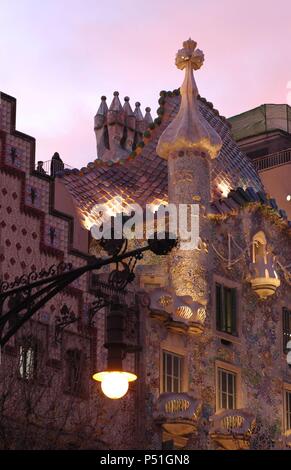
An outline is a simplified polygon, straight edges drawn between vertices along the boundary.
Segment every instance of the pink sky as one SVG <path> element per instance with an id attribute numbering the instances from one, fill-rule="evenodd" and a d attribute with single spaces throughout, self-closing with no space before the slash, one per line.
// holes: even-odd
<path id="1" fill-rule="evenodd" d="M 184 75 L 174 67 L 174 58 L 183 41 L 190 36 L 197 41 L 205 56 L 205 64 L 196 74 L 196 81 L 201 95 L 212 101 L 222 114 L 229 116 L 245 111 L 263 103 L 286 103 L 288 93 L 287 84 L 291 85 L 291 0 L 285 0 L 153 0 L 51 0 L 47 2 L 32 0 L 1 0 L 0 15 L 0 90 L 18 99 L 17 128 L 37 138 L 37 160 L 48 160 L 54 152 L 58 151 L 65 162 L 77 168 L 96 158 L 93 118 L 99 105 L 101 95 L 106 94 L 109 106 L 114 90 L 118 90 L 123 103 L 123 96 L 130 95 L 132 107 L 137 100 L 142 103 L 142 108 L 150 106 L 155 117 L 160 89 L 170 90 L 180 86 Z"/>

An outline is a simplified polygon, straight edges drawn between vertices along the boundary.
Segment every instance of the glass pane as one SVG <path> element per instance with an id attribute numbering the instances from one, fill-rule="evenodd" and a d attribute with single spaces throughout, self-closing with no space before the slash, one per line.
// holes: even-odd
<path id="1" fill-rule="evenodd" d="M 167 374 L 166 381 L 166 390 L 164 391 L 169 392 L 173 391 L 172 390 L 172 383 L 171 376 L 168 376 Z"/>
<path id="2" fill-rule="evenodd" d="M 232 314 L 231 301 L 231 293 L 230 289 L 226 288 L 225 289 L 225 308 L 226 326 L 226 331 L 229 333 L 231 333 L 231 318 Z"/>
<path id="3" fill-rule="evenodd" d="M 232 395 L 229 395 L 228 400 L 228 409 L 234 409 L 234 400 Z"/>
<path id="4" fill-rule="evenodd" d="M 236 408 L 237 405 L 236 404 L 237 387 L 236 382 L 237 378 L 235 374 L 232 374 L 233 378 L 233 408 Z"/>
<path id="5" fill-rule="evenodd" d="M 219 369 L 218 371 L 219 403 L 219 408 L 234 409 L 236 406 L 236 378 L 235 374 L 226 371 L 222 369 Z"/>
<path id="6" fill-rule="evenodd" d="M 179 365 L 180 359 L 176 356 L 172 359 L 174 359 L 174 375 L 175 377 L 179 377 Z"/>
<path id="7" fill-rule="evenodd" d="M 221 285 L 217 284 L 216 285 L 216 321 L 217 329 L 220 330 L 222 329 L 221 309 Z"/>
<path id="8" fill-rule="evenodd" d="M 233 378 L 234 378 L 232 374 L 227 374 L 228 376 L 228 393 L 232 395 L 234 394 L 234 385 Z"/>
<path id="9" fill-rule="evenodd" d="M 166 391 L 166 355 L 167 354 L 163 353 L 163 391 Z"/>
<path id="10" fill-rule="evenodd" d="M 167 374 L 172 374 L 172 358 L 170 354 L 166 354 L 166 366 Z"/>
<path id="11" fill-rule="evenodd" d="M 237 320 L 236 322 L 237 314 L 237 290 L 235 289 L 231 289 L 231 316 L 232 314 L 231 323 L 231 332 L 232 334 L 236 334 L 236 326 Z"/>
<path id="12" fill-rule="evenodd" d="M 223 408 L 227 409 L 227 397 L 226 393 L 222 393 L 221 396 L 221 408 Z"/>
<path id="13" fill-rule="evenodd" d="M 227 376 L 225 372 L 221 371 L 221 391 L 226 393 L 227 391 Z"/>
<path id="14" fill-rule="evenodd" d="M 178 393 L 179 391 L 179 380 L 176 378 L 174 378 L 173 381 L 173 390 L 171 390 L 175 393 Z"/>
<path id="15" fill-rule="evenodd" d="M 172 392 L 180 392 L 181 388 L 181 366 L 182 360 L 180 356 L 167 352 L 163 352 L 163 391 Z"/>

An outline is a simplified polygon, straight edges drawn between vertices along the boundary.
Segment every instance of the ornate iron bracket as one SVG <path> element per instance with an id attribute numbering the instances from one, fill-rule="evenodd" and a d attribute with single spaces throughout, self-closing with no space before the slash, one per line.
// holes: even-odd
<path id="1" fill-rule="evenodd" d="M 118 290 L 124 289 L 127 284 L 132 281 L 134 277 L 133 270 L 138 259 L 142 259 L 143 253 L 150 250 L 157 255 L 164 255 L 171 251 L 176 244 L 176 240 L 172 238 L 161 239 L 155 238 L 148 240 L 148 245 L 126 252 L 127 240 L 104 240 L 103 244 L 110 256 L 102 259 L 100 258 L 80 268 L 73 269 L 70 263 L 60 263 L 60 265 L 53 265 L 47 270 L 43 269 L 39 272 L 34 271 L 27 275 L 18 276 L 11 284 L 5 281 L 0 284 L 0 346 L 3 347 L 8 341 L 21 327 L 25 323 L 41 308 L 51 299 L 84 274 L 91 271 L 99 270 L 103 267 L 115 263 L 117 267 L 109 282 L 114 287 Z M 97 301 L 91 312 L 95 312 L 92 316 L 101 308 Z M 124 274 L 117 273 L 120 262 L 124 268 L 125 272 Z M 130 258 L 130 264 L 125 268 L 124 260 Z"/>
<path id="2" fill-rule="evenodd" d="M 66 304 L 64 304 L 61 309 L 60 314 L 55 317 L 55 324 L 56 322 L 55 331 L 55 342 L 59 342 L 62 336 L 63 330 L 69 325 L 79 320 L 79 319 L 72 310 L 70 310 Z"/>

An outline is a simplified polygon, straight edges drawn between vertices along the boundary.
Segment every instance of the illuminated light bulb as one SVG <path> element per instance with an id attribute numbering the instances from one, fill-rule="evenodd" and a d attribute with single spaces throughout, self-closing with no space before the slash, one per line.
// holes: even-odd
<path id="1" fill-rule="evenodd" d="M 93 379 L 101 382 L 101 388 L 103 392 L 108 398 L 113 399 L 120 399 L 126 394 L 128 390 L 129 382 L 134 381 L 138 378 L 135 374 L 122 371 L 105 371 L 103 372 L 97 373 L 93 375 Z"/>
<path id="2" fill-rule="evenodd" d="M 289 203 L 291 200 L 291 196 L 289 193 L 286 198 Z"/>

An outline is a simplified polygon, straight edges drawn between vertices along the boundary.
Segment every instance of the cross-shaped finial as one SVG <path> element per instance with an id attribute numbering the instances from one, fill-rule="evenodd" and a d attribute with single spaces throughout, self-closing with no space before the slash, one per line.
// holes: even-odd
<path id="1" fill-rule="evenodd" d="M 197 43 L 190 38 L 188 40 L 183 42 L 183 48 L 178 51 L 176 55 L 175 63 L 178 69 L 184 69 L 189 62 L 192 69 L 197 70 L 201 67 L 204 61 L 204 54 L 200 49 L 196 49 Z"/>

